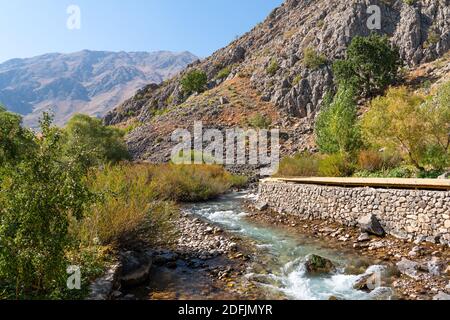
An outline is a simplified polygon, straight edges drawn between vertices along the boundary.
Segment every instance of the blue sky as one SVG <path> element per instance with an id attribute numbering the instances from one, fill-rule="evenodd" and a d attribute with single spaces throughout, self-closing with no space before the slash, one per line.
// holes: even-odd
<path id="1" fill-rule="evenodd" d="M 0 0 L 0 62 L 13 58 L 23 58 L 51 52 L 72 52 L 85 49 L 96 50 L 127 51 L 153 51 L 158 50 L 189 51 L 202 57 L 207 56 L 249 30 L 259 22 L 263 21 L 270 11 L 281 4 L 284 0 L 69 0 Z M 67 8 L 71 5 L 78 5 L 81 13 L 81 30 L 68 30 L 67 25 L 68 15 Z"/>

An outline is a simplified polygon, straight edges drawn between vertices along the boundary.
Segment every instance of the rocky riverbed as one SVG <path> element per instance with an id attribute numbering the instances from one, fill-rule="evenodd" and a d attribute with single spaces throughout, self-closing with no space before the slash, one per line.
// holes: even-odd
<path id="1" fill-rule="evenodd" d="M 122 253 L 122 269 L 119 284 L 111 294 L 111 298 L 117 300 L 171 300 L 178 299 L 182 300 L 213 299 L 258 299 L 258 293 L 254 286 L 248 283 L 243 276 L 248 264 L 250 254 L 241 240 L 230 235 L 220 228 L 212 225 L 197 217 L 183 213 L 174 221 L 178 232 L 173 242 L 162 244 L 157 248 Z M 128 280 L 137 278 L 137 282 Z M 128 266 L 126 273 L 124 266 Z M 151 267 L 147 269 L 149 262 Z"/>
<path id="2" fill-rule="evenodd" d="M 279 214 L 264 207 L 248 201 L 247 205 L 248 211 L 253 212 L 247 218 L 256 223 L 270 224 L 287 229 L 291 232 L 310 236 L 324 241 L 337 250 L 351 250 L 361 256 L 373 260 L 376 265 L 384 265 L 391 269 L 390 284 L 396 291 L 398 299 L 415 300 L 450 300 L 450 251 L 448 246 L 436 245 L 428 243 L 411 242 L 395 238 L 391 236 L 382 237 L 365 233 L 358 227 L 352 228 L 343 226 L 339 224 L 318 220 L 302 220 L 297 217 L 285 214 Z M 364 272 L 364 267 L 355 267 L 353 271 L 351 265 L 346 272 L 358 274 Z"/>

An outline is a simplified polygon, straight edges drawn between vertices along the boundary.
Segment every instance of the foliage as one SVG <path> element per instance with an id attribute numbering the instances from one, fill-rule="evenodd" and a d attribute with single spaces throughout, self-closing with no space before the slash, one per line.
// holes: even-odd
<path id="1" fill-rule="evenodd" d="M 293 176 L 306 177 L 317 176 L 319 173 L 319 164 L 320 160 L 318 156 L 305 152 L 296 155 L 292 157 L 288 157 L 284 158 L 281 162 L 276 176 Z"/>
<path id="2" fill-rule="evenodd" d="M 332 102 L 330 94 L 325 97 L 322 109 L 317 118 L 315 127 L 316 141 L 321 151 L 326 154 L 341 153 L 346 153 L 353 152 L 359 148 L 361 144 L 360 131 L 357 122 L 357 106 L 352 88 L 348 88 L 340 87 Z"/>
<path id="3" fill-rule="evenodd" d="M 259 113 L 249 119 L 248 122 L 251 127 L 259 129 L 268 129 L 270 126 L 272 122 L 271 119 Z"/>
<path id="4" fill-rule="evenodd" d="M 235 178 L 220 166 L 210 165 L 176 165 L 171 164 L 159 166 L 155 171 L 153 177 L 153 187 L 158 199 L 181 202 L 188 202 L 203 201 L 214 198 L 225 192 L 231 188 L 236 186 L 236 183 L 240 184 L 244 182 L 240 179 Z"/>
<path id="5" fill-rule="evenodd" d="M 165 227 L 171 217 L 176 211 L 175 206 L 169 203 L 161 203 L 157 201 L 151 182 L 153 172 L 156 168 L 143 165 L 124 165 L 109 166 L 91 171 L 88 178 L 89 187 L 97 194 L 101 195 L 99 200 L 91 206 L 85 218 L 79 223 L 73 222 L 73 229 L 84 245 L 94 245 L 99 243 L 105 245 L 110 244 L 122 238 L 139 230 L 147 229 L 156 232 L 161 228 Z"/>
<path id="6" fill-rule="evenodd" d="M 416 178 L 419 173 L 417 169 L 413 166 L 407 165 L 402 165 L 388 170 L 372 171 L 374 172 L 364 170 L 356 172 L 354 175 L 356 177 L 383 178 Z"/>
<path id="7" fill-rule="evenodd" d="M 65 135 L 65 152 L 70 157 L 78 157 L 81 164 L 87 167 L 95 166 L 105 163 L 116 163 L 123 160 L 127 160 L 130 158 L 123 137 L 124 133 L 118 129 L 110 127 L 104 126 L 100 119 L 90 117 L 86 115 L 79 114 L 72 117 L 68 123 L 64 131 Z"/>
<path id="8" fill-rule="evenodd" d="M 145 241 L 150 242 L 162 237 L 166 242 L 170 240 L 174 229 L 171 222 L 178 212 L 175 202 L 184 201 L 201 201 L 213 198 L 227 191 L 234 186 L 244 184 L 246 180 L 227 173 L 222 167 L 203 165 L 138 165 L 122 164 L 91 171 L 88 180 L 90 188 L 97 194 L 101 195 L 100 199 L 90 207 L 84 219 L 78 223 L 74 222 L 72 230 L 84 245 L 90 246 L 98 244 L 107 245 L 122 241 L 127 237 L 134 235 L 145 234 Z"/>
<path id="9" fill-rule="evenodd" d="M 347 156 L 342 154 L 337 153 L 337 154 L 326 155 L 326 156 L 322 158 L 319 164 L 319 175 L 326 177 L 343 177 L 350 176 L 354 173 L 354 168 L 351 162 Z"/>
<path id="10" fill-rule="evenodd" d="M 402 158 L 396 153 L 385 151 L 382 152 L 373 150 L 362 150 L 358 156 L 358 168 L 359 170 L 371 172 L 384 171 L 395 168 L 402 162 Z"/>
<path id="11" fill-rule="evenodd" d="M 317 69 L 326 64 L 327 62 L 327 58 L 323 55 L 316 52 L 313 48 L 309 47 L 307 47 L 304 51 L 304 61 L 303 61 L 305 66 L 310 69 Z"/>
<path id="12" fill-rule="evenodd" d="M 268 66 L 266 70 L 268 74 L 272 76 L 276 74 L 276 73 L 279 69 L 280 68 L 278 62 L 275 58 L 273 58 Z"/>
<path id="13" fill-rule="evenodd" d="M 387 37 L 378 35 L 374 33 L 368 37 L 355 36 L 347 50 L 347 59 L 343 60 L 337 60 L 333 66 L 334 76 L 339 86 L 352 86 L 357 90 L 357 94 L 361 94 L 364 96 L 368 96 L 382 92 L 391 84 L 396 80 L 398 71 L 401 64 L 398 49 L 392 48 Z"/>
<path id="14" fill-rule="evenodd" d="M 201 93 L 205 91 L 207 83 L 207 76 L 205 72 L 200 70 L 194 69 L 189 72 L 182 78 L 181 83 L 184 94 L 189 95 L 193 94 L 194 93 Z"/>
<path id="15" fill-rule="evenodd" d="M 21 123 L 22 119 L 19 115 L 8 112 L 0 104 L 0 167 L 3 168 L 7 165 L 16 163 L 22 159 L 27 154 L 27 150 L 33 147 L 33 143 L 32 139 L 33 135 L 32 132 L 21 127 Z"/>
<path id="16" fill-rule="evenodd" d="M 51 294 L 63 284 L 65 273 L 66 264 L 65 251 L 70 242 L 68 230 L 69 218 L 81 219 L 83 211 L 92 197 L 84 182 L 84 174 L 76 163 L 62 159 L 62 146 L 61 131 L 51 126 L 51 118 L 45 113 L 41 123 L 42 135 L 33 138 L 36 148 L 29 150 L 30 154 L 11 170 L 7 171 L 1 184 L 0 191 L 0 280 L 14 287 L 16 298 L 29 295 L 34 291 Z"/>
<path id="17" fill-rule="evenodd" d="M 301 81 L 302 80 L 302 76 L 300 75 L 296 75 L 298 76 L 294 76 L 296 77 L 294 78 L 292 83 L 294 87 L 295 86 L 298 85 Z"/>
<path id="18" fill-rule="evenodd" d="M 224 68 L 220 70 L 216 76 L 216 79 L 220 80 L 224 80 L 225 79 L 230 75 L 231 71 L 230 67 L 224 67 Z"/>
<path id="19" fill-rule="evenodd" d="M 449 130 L 450 116 L 449 108 L 450 86 L 448 82 L 441 88 L 436 96 L 427 100 L 421 96 L 411 93 L 404 87 L 390 89 L 385 97 L 378 97 L 372 101 L 370 110 L 366 114 L 362 121 L 364 135 L 369 143 L 377 147 L 387 147 L 398 151 L 412 164 L 423 172 L 426 166 L 431 166 L 436 169 L 441 169 L 449 165 L 449 150 L 450 143 L 448 134 Z"/>

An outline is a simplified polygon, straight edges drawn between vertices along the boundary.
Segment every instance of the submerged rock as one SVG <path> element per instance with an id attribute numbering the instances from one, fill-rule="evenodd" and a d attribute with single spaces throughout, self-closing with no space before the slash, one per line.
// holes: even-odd
<path id="1" fill-rule="evenodd" d="M 371 214 L 369 214 L 359 219 L 358 223 L 363 233 L 364 232 L 370 234 L 371 234 L 378 236 L 383 237 L 387 234 L 386 233 L 378 219 L 375 215 Z"/>
<path id="2" fill-rule="evenodd" d="M 307 273 L 311 275 L 328 274 L 332 273 L 336 271 L 336 267 L 331 260 L 330 260 L 314 254 L 308 256 L 305 265 Z"/>
<path id="3" fill-rule="evenodd" d="M 135 286 L 141 284 L 147 280 L 149 276 L 150 271 L 152 264 L 152 260 L 147 254 L 143 253 L 133 252 L 129 251 L 129 252 L 122 253 L 122 274 L 120 279 L 122 286 L 126 287 Z"/>

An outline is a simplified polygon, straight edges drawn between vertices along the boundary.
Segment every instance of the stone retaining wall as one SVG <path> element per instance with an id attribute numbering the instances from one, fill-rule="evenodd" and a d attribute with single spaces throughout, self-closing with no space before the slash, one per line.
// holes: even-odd
<path id="1" fill-rule="evenodd" d="M 450 244 L 450 191 L 405 190 L 373 188 L 351 188 L 331 186 L 300 184 L 270 181 L 272 182 L 261 182 L 259 188 L 259 203 L 266 203 L 273 210 L 280 213 L 286 213 L 295 215 L 307 220 L 332 220 L 348 226 L 357 226 L 357 221 L 362 217 L 371 213 L 375 214 L 388 234 L 411 240 L 427 241 L 437 243 Z"/>

